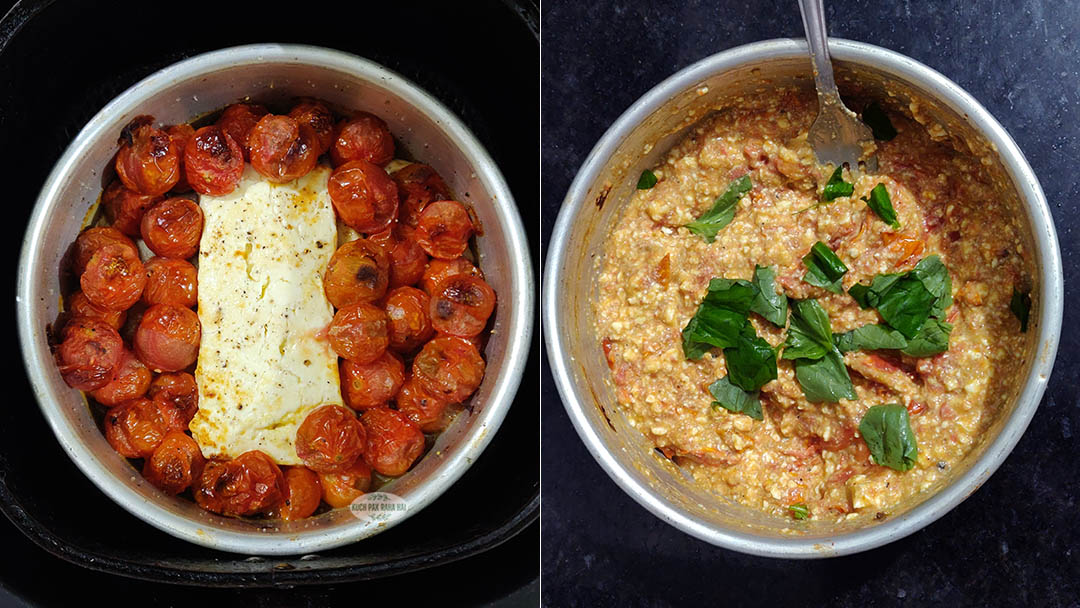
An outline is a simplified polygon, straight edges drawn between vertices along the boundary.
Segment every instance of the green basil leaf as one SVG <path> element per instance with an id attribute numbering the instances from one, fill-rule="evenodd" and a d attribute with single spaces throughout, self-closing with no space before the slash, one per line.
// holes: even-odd
<path id="1" fill-rule="evenodd" d="M 862 198 L 869 208 L 883 221 L 888 224 L 894 229 L 899 229 L 901 226 L 897 219 L 896 212 L 892 205 L 888 191 L 884 184 L 879 183 L 872 189 L 868 198 Z"/>
<path id="2" fill-rule="evenodd" d="M 637 189 L 642 190 L 650 189 L 659 181 L 651 170 L 647 169 L 642 172 L 637 185 Z"/>
<path id="3" fill-rule="evenodd" d="M 788 509 L 794 519 L 799 520 L 805 520 L 809 518 L 810 514 L 807 505 L 800 503 L 796 504 L 788 505 Z"/>
<path id="4" fill-rule="evenodd" d="M 851 196 L 854 191 L 854 184 L 843 181 L 842 172 L 842 166 L 836 169 L 825 185 L 822 192 L 822 200 L 828 202 L 840 197 Z"/>
<path id="5" fill-rule="evenodd" d="M 934 296 L 936 300 L 932 308 L 930 317 L 943 318 L 946 310 L 952 304 L 951 285 L 951 279 L 947 269 L 938 255 L 931 255 L 920 261 L 910 273 L 921 281 L 926 289 Z"/>
<path id="6" fill-rule="evenodd" d="M 869 286 L 858 284 L 852 286 L 848 292 L 863 309 L 874 308 L 879 305 L 882 294 L 888 291 L 895 282 L 902 278 L 905 274 L 897 273 L 895 274 L 880 274 L 875 276 Z"/>
<path id="7" fill-rule="evenodd" d="M 724 352 L 728 373 L 728 377 L 733 384 L 746 391 L 756 391 L 769 382 L 777 378 L 776 352 L 768 342 L 757 336 L 753 327 L 748 321 L 744 326 L 734 347 L 725 348 Z"/>
<path id="8" fill-rule="evenodd" d="M 758 292 L 750 306 L 750 310 L 758 314 L 775 325 L 782 328 L 786 323 L 788 307 L 787 297 L 777 292 L 775 286 L 775 271 L 770 267 L 756 266 L 753 279 L 753 283 Z"/>
<path id="9" fill-rule="evenodd" d="M 888 325 L 897 330 L 909 339 L 913 338 L 918 332 L 930 315 L 932 307 L 936 299 L 926 288 L 923 282 L 909 274 L 894 283 L 881 297 L 876 309 Z"/>
<path id="10" fill-rule="evenodd" d="M 686 358 L 693 360 L 700 359 L 711 347 L 724 348 L 736 346 L 740 331 L 747 322 L 747 315 L 751 304 L 757 292 L 755 287 L 747 281 L 714 278 L 710 282 L 708 290 L 698 310 L 682 332 L 683 351 Z"/>
<path id="11" fill-rule="evenodd" d="M 1030 312 L 1032 301 L 1030 294 L 1019 292 L 1014 286 L 1012 296 L 1010 300 L 1010 309 L 1014 315 L 1020 322 L 1020 331 L 1025 334 L 1028 328 Z"/>
<path id="12" fill-rule="evenodd" d="M 918 452 L 915 433 L 911 430 L 907 409 L 899 404 L 872 405 L 867 411 L 860 422 L 859 431 L 876 463 L 900 471 L 911 470 L 917 461 Z"/>
<path id="13" fill-rule="evenodd" d="M 873 102 L 862 111 L 862 121 L 871 128 L 874 138 L 881 141 L 891 141 L 897 134 L 896 130 L 888 116 L 877 102 Z"/>
<path id="14" fill-rule="evenodd" d="M 696 220 L 685 226 L 693 233 L 702 237 L 708 243 L 714 242 L 717 233 L 732 221 L 739 202 L 752 187 L 752 183 L 748 174 L 731 183 L 726 192 L 715 200 L 713 207 Z"/>
<path id="15" fill-rule="evenodd" d="M 798 359 L 794 362 L 795 374 L 806 398 L 811 402 L 837 402 L 841 399 L 856 400 L 857 396 L 845 365 L 839 352 L 834 348 L 818 360 Z"/>
<path id="16" fill-rule="evenodd" d="M 808 269 L 802 280 L 811 285 L 819 287 L 838 294 L 843 293 L 841 279 L 848 269 L 841 259 L 825 244 L 819 241 L 812 246 L 809 253 L 802 259 L 804 264 Z"/>
<path id="17" fill-rule="evenodd" d="M 834 342 L 838 350 L 843 353 L 859 350 L 894 350 L 905 349 L 909 343 L 901 333 L 881 324 L 874 324 L 860 327 L 834 336 Z"/>
<path id="18" fill-rule="evenodd" d="M 709 387 L 709 391 L 715 400 L 712 404 L 713 408 L 720 407 L 736 413 L 741 413 L 760 421 L 764 419 L 757 391 L 748 392 L 731 383 L 726 375 L 712 383 Z"/>
<path id="19" fill-rule="evenodd" d="M 949 346 L 949 338 L 953 325 L 935 318 L 929 318 L 917 333 L 901 351 L 905 354 L 914 357 L 927 357 L 946 352 Z"/>
<path id="20" fill-rule="evenodd" d="M 789 360 L 794 359 L 807 359 L 814 360 L 822 358 L 833 348 L 831 329 L 827 314 L 817 301 L 813 299 L 794 301 L 792 309 L 791 320 L 785 342 L 782 357 Z"/>

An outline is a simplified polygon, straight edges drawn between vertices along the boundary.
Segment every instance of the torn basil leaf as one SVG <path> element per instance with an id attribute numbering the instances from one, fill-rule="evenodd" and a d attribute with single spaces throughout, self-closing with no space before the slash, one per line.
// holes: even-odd
<path id="1" fill-rule="evenodd" d="M 1032 301 L 1030 294 L 1019 292 L 1014 286 L 1009 308 L 1020 322 L 1020 331 L 1025 334 L 1028 328 L 1030 312 Z"/>
<path id="2" fill-rule="evenodd" d="M 796 378 L 802 388 L 805 397 L 811 402 L 837 402 L 841 399 L 856 400 L 857 396 L 845 364 L 839 351 L 834 348 L 825 354 L 823 358 L 817 360 L 801 359 L 796 360 L 794 364 Z"/>
<path id="3" fill-rule="evenodd" d="M 709 392 L 714 397 L 713 408 L 720 407 L 736 413 L 741 413 L 759 421 L 763 420 L 763 414 L 758 393 L 756 391 L 750 392 L 744 390 L 735 385 L 725 376 L 712 383 L 709 387 Z"/>
<path id="4" fill-rule="evenodd" d="M 894 229 L 899 229 L 901 226 L 897 218 L 896 212 L 892 205 L 888 191 L 884 184 L 879 183 L 871 191 L 868 197 L 862 199 L 873 212 L 883 221 Z"/>
<path id="5" fill-rule="evenodd" d="M 733 384 L 746 391 L 755 391 L 759 389 L 765 384 L 777 378 L 777 369 L 775 351 L 770 344 L 763 339 L 758 337 L 752 325 L 748 321 L 741 330 L 735 346 L 724 349 L 725 360 L 728 371 L 728 378 Z"/>
<path id="6" fill-rule="evenodd" d="M 658 180 L 654 173 L 650 170 L 646 168 L 641 174 L 637 185 L 637 189 L 642 190 L 650 189 L 655 186 Z"/>
<path id="7" fill-rule="evenodd" d="M 928 357 L 948 351 L 950 333 L 953 326 L 947 322 L 934 318 L 929 318 L 915 335 L 901 351 L 905 354 L 915 357 Z"/>
<path id="8" fill-rule="evenodd" d="M 692 360 L 700 359 L 711 347 L 726 348 L 735 346 L 742 327 L 746 324 L 749 308 L 756 294 L 756 289 L 747 281 L 714 278 L 710 282 L 708 291 L 694 316 L 688 323 L 682 333 L 684 356 Z"/>
<path id="9" fill-rule="evenodd" d="M 799 520 L 804 520 L 808 519 L 810 514 L 807 505 L 800 503 L 796 504 L 788 505 L 788 509 L 794 519 Z"/>
<path id="10" fill-rule="evenodd" d="M 914 467 L 917 460 L 918 452 L 915 433 L 911 430 L 907 409 L 901 404 L 887 404 L 871 406 L 864 415 L 859 425 L 859 431 L 877 465 L 886 466 L 898 471 L 907 471 Z"/>
<path id="11" fill-rule="evenodd" d="M 888 116 L 878 103 L 874 101 L 862 111 L 862 119 L 865 124 L 870 127 L 875 139 L 881 141 L 890 141 L 898 134 L 896 130 Z"/>
<path id="12" fill-rule="evenodd" d="M 808 299 L 793 303 L 790 327 L 784 345 L 783 358 L 794 360 L 795 375 L 807 399 L 812 402 L 836 402 L 842 399 L 857 399 L 855 391 L 840 352 L 834 344 L 827 314 L 816 300 Z"/>
<path id="13" fill-rule="evenodd" d="M 787 297 L 782 294 L 777 293 L 775 286 L 775 272 L 772 267 L 755 266 L 753 283 L 758 292 L 750 306 L 750 310 L 756 313 L 775 325 L 781 327 L 786 324 L 788 307 Z"/>
<path id="14" fill-rule="evenodd" d="M 812 247 L 810 251 L 802 260 L 808 270 L 802 280 L 811 285 L 823 288 L 834 293 L 841 294 L 843 290 L 841 280 L 848 270 L 843 261 L 826 245 L 818 240 Z"/>
<path id="15" fill-rule="evenodd" d="M 786 339 L 783 345 L 784 349 L 782 358 L 790 360 L 795 359 L 821 359 L 832 347 L 832 338 L 830 325 L 827 314 L 817 301 L 813 299 L 794 301 L 792 312 L 791 321 Z"/>
<path id="16" fill-rule="evenodd" d="M 936 318 L 943 318 L 945 311 L 953 302 L 951 291 L 951 279 L 944 264 L 938 255 L 931 255 L 920 261 L 910 273 L 922 282 L 924 286 L 936 299 L 930 315 Z"/>
<path id="17" fill-rule="evenodd" d="M 908 347 L 908 341 L 901 333 L 882 324 L 872 324 L 863 326 L 834 336 L 834 342 L 839 351 L 843 353 L 859 350 L 899 350 Z"/>
<path id="18" fill-rule="evenodd" d="M 727 190 L 714 203 L 713 207 L 696 220 L 686 226 L 691 232 L 701 237 L 708 243 L 714 242 L 717 233 L 733 220 L 738 203 L 753 186 L 748 174 L 731 183 Z"/>
<path id="19" fill-rule="evenodd" d="M 834 172 L 824 186 L 822 193 L 822 200 L 826 202 L 830 202 L 840 197 L 851 196 L 854 191 L 854 184 L 843 181 L 842 170 L 842 166 L 836 168 Z"/>

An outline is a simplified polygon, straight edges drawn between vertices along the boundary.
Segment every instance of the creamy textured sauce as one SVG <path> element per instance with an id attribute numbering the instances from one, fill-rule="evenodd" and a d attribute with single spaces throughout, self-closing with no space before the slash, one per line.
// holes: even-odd
<path id="1" fill-rule="evenodd" d="M 932 128 L 890 111 L 899 136 L 878 146 L 879 172 L 854 179 L 855 194 L 813 208 L 831 171 L 817 164 L 805 136 L 817 110 L 812 93 L 779 89 L 770 96 L 737 100 L 700 124 L 653 169 L 659 181 L 652 189 L 636 191 L 606 241 L 595 305 L 597 336 L 605 346 L 620 407 L 632 425 L 707 488 L 754 508 L 788 517 L 788 505 L 805 503 L 814 519 L 838 520 L 865 512 L 886 514 L 900 501 L 935 484 L 968 453 L 1013 394 L 1027 342 L 1008 306 L 1013 287 L 1030 288 L 1034 262 L 1023 244 L 1021 223 L 988 174 L 982 158 L 955 150 Z M 695 313 L 712 277 L 750 279 L 755 265 L 777 267 L 777 288 L 792 299 L 817 298 L 829 315 L 834 334 L 881 321 L 875 310 L 862 310 L 848 294 L 836 295 L 803 282 L 803 257 L 819 239 L 829 245 L 850 269 L 843 279 L 844 292 L 856 282 L 869 283 L 875 274 L 910 270 L 919 259 L 938 253 L 950 271 L 955 302 L 946 315 L 953 326 L 948 353 L 918 360 L 892 351 L 855 351 L 844 356 L 859 399 L 816 404 L 806 401 L 789 361 L 778 360 L 779 377 L 761 390 L 764 421 L 713 408 L 707 386 L 727 373 L 723 355 L 717 350 L 697 362 L 684 359 L 680 332 Z M 918 444 L 918 463 L 904 473 L 873 464 L 856 427 L 870 405 L 899 402 L 907 407 Z M 683 227 L 709 209 L 733 180 L 749 173 L 754 187 L 740 202 L 734 220 L 709 244 Z M 861 201 L 878 182 L 886 185 L 902 229 L 893 231 Z M 758 333 L 775 347 L 783 342 L 786 331 L 751 315 Z"/>

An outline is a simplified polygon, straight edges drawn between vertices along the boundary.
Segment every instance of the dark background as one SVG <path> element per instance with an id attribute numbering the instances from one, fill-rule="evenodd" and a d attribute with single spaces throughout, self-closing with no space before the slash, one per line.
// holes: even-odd
<path id="1" fill-rule="evenodd" d="M 997 473 L 967 501 L 923 530 L 891 545 L 855 556 L 805 562 L 752 557 L 707 545 L 659 521 L 622 492 L 592 459 L 570 425 L 546 366 L 542 378 L 543 604 L 555 607 L 731 605 L 827 606 L 1080 606 L 1080 559 L 1077 494 L 1080 471 L 1076 464 L 1080 418 L 1076 389 L 1079 370 L 1077 310 L 1067 305 L 1057 362 L 1046 396 L 1024 437 Z M 1078 247 L 1071 233 L 1079 223 L 1074 212 L 1080 193 L 1076 164 L 1080 159 L 1080 6 L 1074 2 L 948 0 L 931 2 L 827 0 L 830 35 L 872 43 L 913 57 L 951 78 L 987 107 L 1017 141 L 1041 181 L 1055 219 L 1062 250 L 1068 303 L 1080 271 Z M 611 123 L 643 93 L 679 69 L 716 52 L 763 39 L 802 36 L 801 18 L 795 0 L 763 0 L 751 2 L 685 1 L 666 3 L 546 1 L 542 11 L 542 239 L 547 243 L 559 206 L 580 164 Z"/>
<path id="2" fill-rule="evenodd" d="M 325 606 L 382 602 L 391 605 L 536 605 L 539 600 L 539 467 L 536 383 L 539 372 L 539 332 L 516 403 L 490 445 L 465 475 L 437 501 L 403 525 L 372 538 L 307 559 L 251 560 L 181 542 L 139 521 L 110 501 L 74 468 L 44 423 L 24 375 L 17 345 L 9 343 L 3 405 L 0 409 L 0 507 L 9 518 L 0 517 L 0 605 L 160 605 Z M 3 224 L 9 288 L 14 287 L 16 260 L 29 213 L 46 174 L 85 122 L 113 97 L 153 71 L 201 52 L 252 42 L 298 42 L 340 49 L 371 59 L 411 79 L 439 99 L 474 131 L 505 175 L 530 233 L 534 264 L 539 267 L 538 206 L 539 135 L 537 11 L 531 0 L 487 0 L 458 5 L 432 1 L 284 4 L 188 0 L 183 3 L 104 2 L 24 0 L 0 21 L 0 162 L 11 185 L 4 190 L 9 220 Z M 181 582 L 190 586 L 154 584 L 108 574 L 102 571 Z M 278 588 L 238 590 L 208 588 L 233 585 L 273 585 Z M 8 319 L 13 318 L 15 301 L 7 294 Z M 376 580 L 392 571 L 410 574 Z M 0 16 L 12 3 L 0 0 Z"/>

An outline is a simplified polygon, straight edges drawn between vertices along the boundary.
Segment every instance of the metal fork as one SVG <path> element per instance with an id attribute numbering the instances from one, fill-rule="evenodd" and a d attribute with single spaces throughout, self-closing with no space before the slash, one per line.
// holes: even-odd
<path id="1" fill-rule="evenodd" d="M 799 0 L 803 21 L 814 73 L 819 105 L 819 112 L 808 133 L 808 140 L 819 163 L 840 166 L 847 164 L 852 173 L 859 174 L 859 161 L 871 147 L 874 141 L 871 129 L 843 104 L 837 89 L 827 43 L 827 31 L 822 0 Z M 871 172 L 877 171 L 877 159 L 873 156 L 865 159 L 865 168 Z"/>

